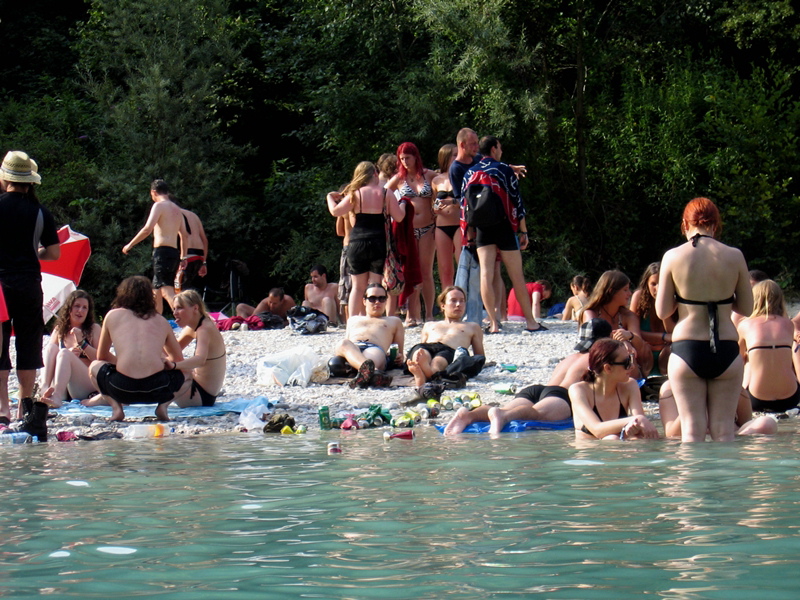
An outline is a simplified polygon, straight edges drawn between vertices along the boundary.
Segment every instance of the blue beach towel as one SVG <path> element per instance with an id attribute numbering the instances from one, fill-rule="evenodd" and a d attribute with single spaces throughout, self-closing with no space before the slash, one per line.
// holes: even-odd
<path id="1" fill-rule="evenodd" d="M 249 398 L 237 398 L 227 401 L 217 401 L 214 406 L 206 407 L 200 406 L 181 408 L 174 405 L 170 406 L 168 410 L 171 418 L 180 417 L 192 417 L 215 416 L 223 415 L 227 413 L 241 413 L 249 405 L 255 403 L 262 403 L 271 408 L 272 404 L 264 397 Z M 84 406 L 78 401 L 71 401 L 52 411 L 62 415 L 93 414 L 91 415 L 110 417 L 112 410 L 110 406 L 100 406 L 88 407 Z M 156 404 L 140 404 L 138 405 L 124 405 L 125 416 L 135 418 L 153 416 Z"/>
<path id="2" fill-rule="evenodd" d="M 502 431 L 504 433 L 513 433 L 531 430 L 559 430 L 570 429 L 574 427 L 572 419 L 551 422 L 535 421 L 523 421 L 513 420 L 506 424 Z M 471 424 L 464 429 L 463 433 L 488 433 L 490 426 L 490 422 L 476 422 Z M 439 432 L 443 432 L 446 425 L 435 425 Z"/>

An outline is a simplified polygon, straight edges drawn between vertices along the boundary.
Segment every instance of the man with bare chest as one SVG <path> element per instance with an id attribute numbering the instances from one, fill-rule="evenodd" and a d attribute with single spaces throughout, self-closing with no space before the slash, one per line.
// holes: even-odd
<path id="1" fill-rule="evenodd" d="M 460 348 L 467 349 L 471 346 L 475 355 L 484 355 L 483 331 L 477 323 L 462 321 L 466 308 L 466 294 L 462 288 L 455 286 L 449 286 L 439 295 L 438 302 L 445 317 L 443 321 L 426 322 L 421 334 L 421 343 L 414 346 L 409 352 L 407 366 L 410 373 L 414 376 L 416 387 L 422 386 L 436 374 L 445 370 L 454 360 L 456 350 Z"/>
<path id="2" fill-rule="evenodd" d="M 320 311 L 328 317 L 330 323 L 334 325 L 338 325 L 338 283 L 328 283 L 327 278 L 327 269 L 322 265 L 315 265 L 310 272 L 311 284 L 306 284 L 304 292 L 305 298 L 302 305 Z"/>
<path id="3" fill-rule="evenodd" d="M 180 253 L 177 246 L 179 234 L 185 236 L 186 230 L 181 209 L 170 198 L 167 183 L 160 179 L 152 181 L 150 193 L 153 205 L 144 226 L 129 243 L 123 247 L 122 252 L 127 255 L 133 247 L 145 239 L 152 233 L 154 234 L 153 268 L 154 272 L 152 284 L 156 310 L 160 315 L 163 311 L 162 299 L 166 298 L 170 306 L 175 295 L 174 282 L 180 263 Z"/>
<path id="4" fill-rule="evenodd" d="M 336 347 L 335 354 L 344 358 L 358 373 L 350 383 L 350 388 L 372 386 L 388 386 L 391 381 L 391 377 L 386 376 L 383 371 L 389 368 L 387 354 L 392 343 L 398 345 L 397 363 L 402 363 L 404 336 L 404 328 L 400 318 L 384 316 L 388 294 L 380 283 L 372 283 L 367 286 L 364 297 L 366 316 L 355 316 L 348 319 L 345 339 Z"/>

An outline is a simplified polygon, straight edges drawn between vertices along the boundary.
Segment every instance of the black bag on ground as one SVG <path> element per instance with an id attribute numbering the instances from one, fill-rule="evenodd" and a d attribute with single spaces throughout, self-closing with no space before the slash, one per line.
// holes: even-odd
<path id="1" fill-rule="evenodd" d="M 283 329 L 285 326 L 285 322 L 280 316 L 269 311 L 258 313 L 256 315 L 262 322 L 264 326 L 263 329 Z"/>
<path id="2" fill-rule="evenodd" d="M 320 311 L 309 307 L 301 306 L 294 306 L 286 312 L 289 319 L 289 323 L 292 330 L 301 334 L 310 334 L 323 333 L 327 331 L 328 317 Z"/>

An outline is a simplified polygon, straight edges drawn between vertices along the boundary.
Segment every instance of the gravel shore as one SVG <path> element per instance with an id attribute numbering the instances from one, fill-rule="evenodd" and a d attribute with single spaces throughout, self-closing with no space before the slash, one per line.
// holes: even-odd
<path id="1" fill-rule="evenodd" d="M 226 402 L 267 398 L 275 407 L 271 412 L 286 412 L 313 431 L 318 428 L 317 408 L 327 404 L 332 415 L 342 412 L 356 412 L 373 404 L 381 404 L 393 413 L 399 411 L 401 402 L 413 396 L 413 387 L 395 387 L 379 389 L 352 390 L 345 385 L 310 384 L 306 387 L 294 386 L 277 387 L 259 384 L 257 376 L 257 364 L 262 356 L 297 347 L 310 348 L 318 355 L 327 359 L 344 335 L 344 329 L 332 329 L 323 334 L 300 336 L 288 328 L 281 330 L 223 332 L 228 354 L 228 369 L 222 394 L 216 404 L 223 407 Z M 544 319 L 544 323 L 550 330 L 532 334 L 523 333 L 524 323 L 505 322 L 501 334 L 485 335 L 485 349 L 488 362 L 517 364 L 518 370 L 514 373 L 503 371 L 497 366 L 486 367 L 478 377 L 469 381 L 466 391 L 479 391 L 484 402 L 504 403 L 513 397 L 492 392 L 492 385 L 499 383 L 515 383 L 519 387 L 534 383 L 546 383 L 559 360 L 574 351 L 578 336 L 576 323 Z M 128 417 L 124 423 L 109 423 L 102 409 L 94 414 L 65 411 L 48 421 L 51 440 L 58 431 L 72 431 L 80 435 L 95 435 L 104 431 L 124 431 L 130 424 L 142 421 L 142 417 Z M 176 435 L 215 434 L 240 431 L 238 413 L 210 416 L 182 416 L 182 410 L 172 405 L 170 409 L 171 425 Z M 421 327 L 406 329 L 405 346 L 406 350 L 419 341 Z M 453 413 L 444 411 L 438 422 L 447 422 Z M 16 381 L 12 371 L 10 385 L 13 397 Z M 188 346 L 186 355 L 191 356 L 194 347 Z"/>

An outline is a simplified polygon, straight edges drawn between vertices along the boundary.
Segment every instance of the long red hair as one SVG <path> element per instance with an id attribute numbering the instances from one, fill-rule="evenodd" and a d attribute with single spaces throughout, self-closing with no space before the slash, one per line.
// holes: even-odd
<path id="1" fill-rule="evenodd" d="M 401 154 L 409 154 L 414 156 L 417 174 L 421 176 L 425 171 L 421 156 L 418 149 L 414 143 L 410 142 L 404 142 L 397 148 L 398 166 L 398 175 L 401 179 L 405 179 L 407 176 L 407 170 L 400 159 Z"/>
<path id="2" fill-rule="evenodd" d="M 717 207 L 710 199 L 703 197 L 699 197 L 690 201 L 684 209 L 681 226 L 681 233 L 685 234 L 684 222 L 691 225 L 714 229 L 714 238 L 718 237 L 722 229 L 721 217 Z"/>

